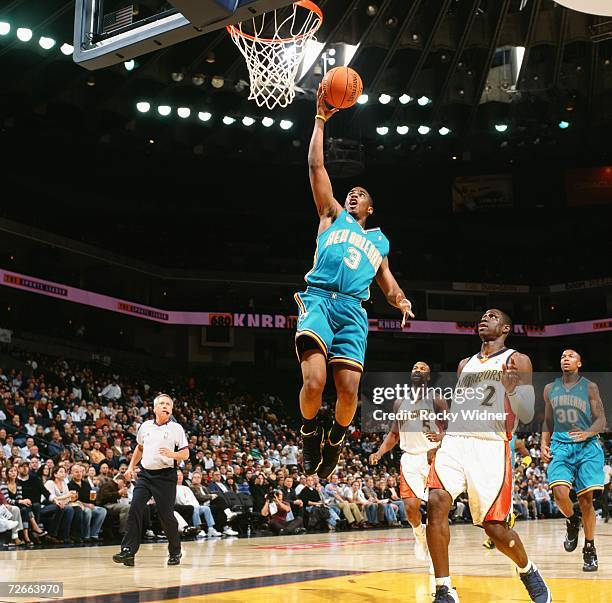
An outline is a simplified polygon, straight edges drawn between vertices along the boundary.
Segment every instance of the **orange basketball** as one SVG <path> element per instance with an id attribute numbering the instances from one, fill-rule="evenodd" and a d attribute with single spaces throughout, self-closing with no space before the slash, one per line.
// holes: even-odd
<path id="1" fill-rule="evenodd" d="M 342 109 L 350 108 L 355 104 L 362 93 L 363 85 L 361 78 L 357 72 L 349 67 L 342 66 L 331 69 L 325 76 L 322 82 L 323 92 L 324 98 L 328 104 L 334 107 Z"/>

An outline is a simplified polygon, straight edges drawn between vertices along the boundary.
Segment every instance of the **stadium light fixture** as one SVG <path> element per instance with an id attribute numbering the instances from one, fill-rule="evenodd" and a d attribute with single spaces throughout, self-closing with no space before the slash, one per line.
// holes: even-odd
<path id="1" fill-rule="evenodd" d="M 66 56 L 71 56 L 74 50 L 73 46 L 67 43 L 65 43 L 60 47 L 60 51 Z"/>
<path id="2" fill-rule="evenodd" d="M 289 130 L 293 126 L 293 122 L 289 120 L 283 119 L 285 120 L 281 120 L 280 125 L 281 129 L 285 130 Z"/>
<path id="3" fill-rule="evenodd" d="M 255 122 L 255 119 L 249 116 L 245 116 L 244 118 L 243 116 L 242 122 L 244 126 L 248 127 L 252 126 Z"/>
<path id="4" fill-rule="evenodd" d="M 443 126 L 439 129 L 439 133 L 441 136 L 445 136 L 452 132 L 451 131 L 450 129 L 444 126 Z"/>
<path id="5" fill-rule="evenodd" d="M 404 105 L 409 103 L 412 99 L 412 98 L 410 95 L 406 94 L 402 94 L 398 99 L 400 103 Z"/>
<path id="6" fill-rule="evenodd" d="M 561 129 L 565 129 L 569 128 L 570 124 L 568 121 L 563 120 L 559 122 L 558 127 Z"/>
<path id="7" fill-rule="evenodd" d="M 39 40 L 39 45 L 45 50 L 49 50 L 53 48 L 55 46 L 56 42 L 53 38 L 41 36 Z"/>
<path id="8" fill-rule="evenodd" d="M 201 121 L 206 122 L 210 120 L 212 116 L 213 115 L 209 112 L 205 111 L 204 112 L 200 112 L 198 113 L 198 117 Z"/>
<path id="9" fill-rule="evenodd" d="M 16 34 L 18 39 L 23 42 L 28 42 L 32 39 L 33 35 L 33 33 L 31 29 L 27 28 L 18 28 Z"/>
<path id="10" fill-rule="evenodd" d="M 137 110 L 141 113 L 146 113 L 150 110 L 151 106 L 149 102 L 145 101 L 141 101 L 136 104 L 136 106 Z"/>
<path id="11" fill-rule="evenodd" d="M 272 126 L 274 122 L 275 121 L 271 118 L 266 116 L 262 120 L 262 124 L 263 126 L 268 128 Z"/>
<path id="12" fill-rule="evenodd" d="M 191 109 L 187 107 L 178 107 L 177 112 L 178 116 L 183 119 L 187 119 L 191 114 Z"/>
<path id="13" fill-rule="evenodd" d="M 419 134 L 424 135 L 428 134 L 430 132 L 431 128 L 428 126 L 424 125 L 420 125 L 418 129 Z"/>
<path id="14" fill-rule="evenodd" d="M 423 107 L 428 105 L 431 101 L 431 100 L 429 97 L 425 96 L 421 96 L 417 101 L 418 105 Z"/>
<path id="15" fill-rule="evenodd" d="M 508 128 L 508 125 L 503 123 L 498 123 L 500 124 L 495 124 L 495 128 L 497 132 L 502 133 L 506 132 Z"/>
<path id="16" fill-rule="evenodd" d="M 387 135 L 389 131 L 389 128 L 386 126 L 380 126 L 376 128 L 377 133 L 382 136 Z"/>
<path id="17" fill-rule="evenodd" d="M 398 134 L 403 135 L 404 135 L 408 134 L 409 130 L 409 127 L 405 125 L 399 125 L 401 126 L 397 126 L 396 130 Z"/>
<path id="18" fill-rule="evenodd" d="M 162 116 L 169 116 L 172 110 L 170 106 L 164 105 L 160 105 L 162 106 L 158 106 L 158 113 Z"/>
<path id="19" fill-rule="evenodd" d="M 392 100 L 390 95 L 384 93 L 380 94 L 380 95 L 378 99 L 381 104 L 386 105 Z"/>
<path id="20" fill-rule="evenodd" d="M 223 117 L 223 120 L 222 120 L 225 125 L 230 125 L 234 123 L 236 121 L 235 118 L 231 117 L 226 115 L 226 116 Z"/>
<path id="21" fill-rule="evenodd" d="M 137 64 L 135 60 L 131 59 L 132 60 L 125 61 L 124 64 L 124 68 L 129 72 L 133 71 L 136 68 Z"/>
<path id="22" fill-rule="evenodd" d="M 357 102 L 358 104 L 363 105 L 367 103 L 369 99 L 369 98 L 368 94 L 361 94 L 358 99 Z"/>
<path id="23" fill-rule="evenodd" d="M 10 31 L 11 27 L 10 23 L 6 22 L 0 22 L 0 35 L 5 36 L 3 35 L 7 35 Z"/>

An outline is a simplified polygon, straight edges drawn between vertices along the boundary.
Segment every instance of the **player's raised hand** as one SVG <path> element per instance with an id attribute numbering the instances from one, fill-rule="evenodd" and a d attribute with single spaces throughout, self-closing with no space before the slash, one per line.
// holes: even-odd
<path id="1" fill-rule="evenodd" d="M 322 84 L 320 84 L 317 93 L 317 115 L 324 117 L 325 121 L 329 120 L 333 115 L 339 111 L 339 108 L 330 107 L 324 99 L 323 90 Z"/>
<path id="2" fill-rule="evenodd" d="M 520 382 L 520 376 L 515 362 L 513 357 L 511 357 L 507 365 L 502 363 L 502 372 L 501 381 L 508 394 L 512 394 L 517 386 Z"/>
<path id="3" fill-rule="evenodd" d="M 414 318 L 414 315 L 412 311 L 412 303 L 400 293 L 397 295 L 396 300 L 397 307 L 402 311 L 402 317 L 401 328 L 404 327 L 409 318 Z"/>

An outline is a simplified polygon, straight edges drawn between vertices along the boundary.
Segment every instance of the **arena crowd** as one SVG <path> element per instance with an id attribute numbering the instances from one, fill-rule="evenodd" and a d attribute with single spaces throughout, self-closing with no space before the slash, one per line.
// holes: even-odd
<path id="1" fill-rule="evenodd" d="M 278 534 L 409 526 L 399 494 L 399 448 L 392 451 L 376 466 L 368 466 L 368 456 L 378 448 L 385 434 L 362 434 L 356 421 L 349 434 L 337 472 L 325 483 L 302 473 L 297 436 L 299 427 L 286 411 L 283 402 L 275 395 L 246 393 L 233 379 L 211 379 L 199 386 L 193 379 L 155 382 L 156 376 L 149 378 L 112 374 L 106 366 L 81 364 L 60 358 L 30 355 L 13 349 L 0 366 L 0 538 L 7 547 L 116 542 L 125 531 L 133 485 L 124 475 L 136 443 L 138 426 L 152 416 L 152 399 L 162 389 L 175 397 L 174 418 L 185 428 L 189 438 L 189 459 L 179 466 L 175 512 L 184 537 L 200 539 L 274 533 Z M 546 465 L 540 458 L 538 433 L 524 436 L 531 460 L 515 459 L 514 507 L 519 519 L 536 520 L 559 516 L 546 477 Z M 152 500 L 145 518 L 143 538 L 153 541 L 164 539 Z M 457 499 L 448 521 L 471 522 L 467 496 Z M 605 499 L 610 496 L 610 458 L 605 475 L 608 483 Z M 600 504 L 606 521 L 609 504 Z M 607 439 L 607 456 L 612 451 Z"/>

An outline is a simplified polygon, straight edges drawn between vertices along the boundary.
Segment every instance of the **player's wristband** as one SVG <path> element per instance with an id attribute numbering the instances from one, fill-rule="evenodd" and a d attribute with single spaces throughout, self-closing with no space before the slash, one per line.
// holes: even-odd
<path id="1" fill-rule="evenodd" d="M 327 120 L 328 119 L 324 116 L 320 114 L 316 114 L 318 115 L 315 115 L 315 119 L 320 120 L 325 123 Z"/>

